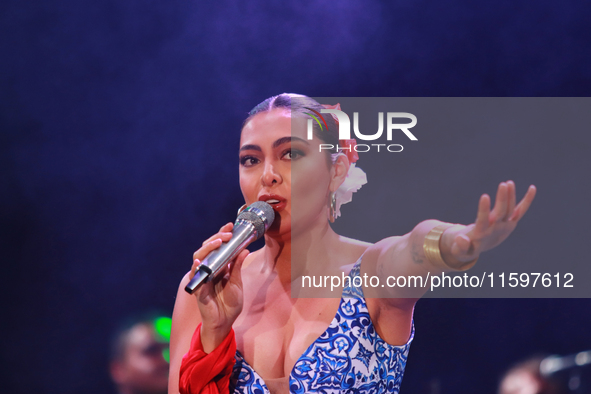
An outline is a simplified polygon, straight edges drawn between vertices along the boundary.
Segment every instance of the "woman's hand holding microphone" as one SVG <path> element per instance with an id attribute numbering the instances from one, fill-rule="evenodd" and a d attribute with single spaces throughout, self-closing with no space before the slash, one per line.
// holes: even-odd
<path id="1" fill-rule="evenodd" d="M 203 350 L 208 353 L 215 349 L 225 338 L 230 331 L 234 322 L 241 312 L 243 305 L 243 291 L 241 273 L 241 268 L 244 260 L 249 253 L 245 248 L 219 275 L 212 278 L 198 288 L 194 294 L 196 295 L 202 320 L 201 335 Z M 193 254 L 193 264 L 191 270 L 191 279 L 195 274 L 196 270 L 209 253 L 219 248 L 223 242 L 228 242 L 232 237 L 233 223 L 226 223 L 216 234 L 204 241 L 202 247 Z"/>

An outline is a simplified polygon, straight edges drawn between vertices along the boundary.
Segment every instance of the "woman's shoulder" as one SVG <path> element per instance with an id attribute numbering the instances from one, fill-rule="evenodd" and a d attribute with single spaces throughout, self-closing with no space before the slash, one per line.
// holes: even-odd
<path id="1" fill-rule="evenodd" d="M 367 249 L 374 244 L 367 242 L 355 239 L 342 236 L 339 236 L 338 240 L 340 249 L 341 247 L 343 251 L 349 253 L 362 255 Z"/>
<path id="2" fill-rule="evenodd" d="M 344 273 L 348 274 L 355 264 L 373 244 L 368 242 L 342 236 L 339 236 L 338 243 L 338 248 L 335 249 L 339 255 L 338 257 L 338 261 L 343 262 L 341 269 Z"/>

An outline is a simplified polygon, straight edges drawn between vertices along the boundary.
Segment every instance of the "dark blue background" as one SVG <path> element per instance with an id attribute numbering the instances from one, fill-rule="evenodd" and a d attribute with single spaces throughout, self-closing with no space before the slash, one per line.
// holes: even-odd
<path id="1" fill-rule="evenodd" d="M 107 373 L 107 345 L 110 333 L 123 317 L 147 308 L 172 309 L 178 282 L 190 265 L 192 251 L 222 224 L 233 219 L 242 200 L 237 181 L 237 150 L 240 125 L 249 109 L 268 96 L 288 91 L 318 96 L 589 96 L 591 89 L 591 36 L 588 2 L 353 1 L 257 2 L 120 1 L 4 1 L 0 6 L 0 126 L 2 285 L 2 391 L 13 393 L 101 393 L 113 391 Z M 421 300 L 414 315 L 417 329 L 402 390 L 409 393 L 424 393 L 431 382 L 439 382 L 441 393 L 494 393 L 498 377 L 509 364 L 536 351 L 568 353 L 589 348 L 590 300 Z"/>

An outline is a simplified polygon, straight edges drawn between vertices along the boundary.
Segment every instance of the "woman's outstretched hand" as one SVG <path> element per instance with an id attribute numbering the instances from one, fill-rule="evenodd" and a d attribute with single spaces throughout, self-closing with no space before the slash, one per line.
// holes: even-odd
<path id="1" fill-rule="evenodd" d="M 475 223 L 468 226 L 454 234 L 454 238 L 449 251 L 452 256 L 443 256 L 444 260 L 451 259 L 461 262 L 467 262 L 475 259 L 483 252 L 494 248 L 505 240 L 515 228 L 530 206 L 536 194 L 536 187 L 531 184 L 522 200 L 516 205 L 516 198 L 515 185 L 513 181 L 501 182 L 497 191 L 495 205 L 491 212 L 491 199 L 487 194 L 483 194 L 479 201 L 477 217 Z"/>
<path id="2" fill-rule="evenodd" d="M 223 340 L 231 328 L 234 322 L 243 309 L 243 295 L 241 273 L 242 264 L 248 254 L 248 250 L 243 250 L 229 266 L 224 269 L 219 275 L 203 284 L 195 293 L 198 303 L 203 325 L 201 331 L 202 341 L 205 352 L 211 346 L 211 350 L 217 346 L 217 342 Z M 193 254 L 193 265 L 191 269 L 191 279 L 202 261 L 212 251 L 220 247 L 223 242 L 227 242 L 231 239 L 233 224 L 229 223 L 221 227 L 219 232 L 203 242 L 202 247 Z"/>

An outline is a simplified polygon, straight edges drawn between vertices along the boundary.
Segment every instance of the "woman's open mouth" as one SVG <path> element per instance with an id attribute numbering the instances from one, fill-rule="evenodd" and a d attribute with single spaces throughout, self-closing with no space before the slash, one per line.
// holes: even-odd
<path id="1" fill-rule="evenodd" d="M 282 198 L 281 196 L 273 195 L 263 195 L 259 197 L 259 201 L 263 201 L 271 205 L 271 206 L 276 212 L 280 211 L 284 209 L 287 203 L 286 199 Z"/>

